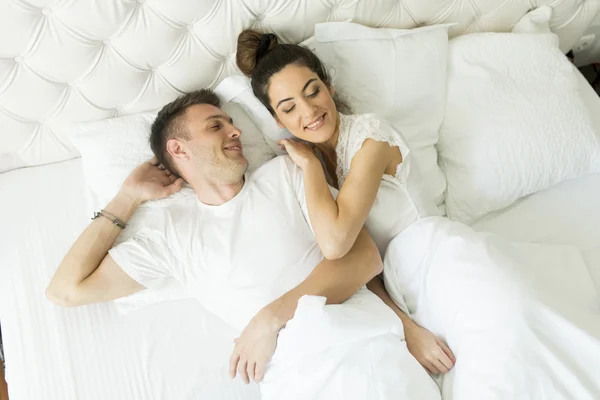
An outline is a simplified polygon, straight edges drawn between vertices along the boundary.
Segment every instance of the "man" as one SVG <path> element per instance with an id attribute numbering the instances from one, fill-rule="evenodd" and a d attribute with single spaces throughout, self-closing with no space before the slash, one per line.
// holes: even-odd
<path id="1" fill-rule="evenodd" d="M 366 307 L 383 316 L 379 320 L 381 326 L 393 326 L 394 314 L 372 293 L 364 289 L 364 285 L 382 271 L 382 263 L 375 245 L 364 230 L 347 256 L 333 262 L 323 258 L 310 226 L 305 202 L 302 174 L 288 157 L 279 157 L 265 164 L 250 175 L 246 174 L 248 163 L 243 154 L 239 131 L 229 116 L 221 109 L 218 97 L 212 91 L 202 90 L 181 97 L 161 109 L 152 127 L 151 146 L 157 158 L 136 168 L 126 180 L 120 191 L 81 235 L 64 258 L 47 289 L 47 297 L 58 305 L 71 306 L 115 299 L 156 285 L 166 278 L 175 277 L 211 311 L 243 332 L 237 340 L 229 365 L 232 378 L 238 373 L 247 384 L 250 379 L 260 382 L 275 349 L 280 331 L 294 315 L 300 298 L 305 295 L 324 296 L 329 304 L 340 304 L 354 295 L 357 310 Z M 162 214 L 153 226 L 140 230 L 135 237 L 111 249 L 121 229 L 142 202 L 167 196 L 179 190 L 184 179 L 195 190 L 196 196 L 179 201 Z M 408 355 L 404 343 L 396 337 L 394 344 L 384 344 Z M 417 368 L 422 379 L 431 380 L 413 358 L 411 368 Z M 387 378 L 388 385 L 398 385 L 402 377 Z M 277 390 L 269 391 L 275 399 Z"/>

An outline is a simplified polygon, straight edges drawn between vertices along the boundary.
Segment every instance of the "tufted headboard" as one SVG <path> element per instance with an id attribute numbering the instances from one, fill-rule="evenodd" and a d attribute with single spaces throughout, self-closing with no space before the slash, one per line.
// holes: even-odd
<path id="1" fill-rule="evenodd" d="M 0 172 L 20 167 L 37 165 L 64 160 L 79 155 L 61 134 L 61 125 L 68 122 L 94 120 L 157 109 L 180 94 L 197 88 L 214 86 L 224 77 L 236 72 L 234 54 L 237 35 L 243 28 L 252 27 L 273 31 L 286 41 L 296 43 L 312 36 L 315 22 L 349 20 L 375 27 L 408 28 L 445 22 L 458 22 L 451 30 L 451 35 L 483 31 L 508 31 L 530 9 L 547 4 L 553 7 L 552 28 L 559 36 L 564 52 L 571 48 L 600 10 L 600 0 L 0 0 Z"/>

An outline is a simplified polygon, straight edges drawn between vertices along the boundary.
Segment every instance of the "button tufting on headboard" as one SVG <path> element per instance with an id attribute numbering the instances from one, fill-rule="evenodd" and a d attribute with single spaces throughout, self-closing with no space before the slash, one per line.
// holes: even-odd
<path id="1" fill-rule="evenodd" d="M 370 26 L 404 28 L 447 22 L 457 22 L 450 35 L 481 31 L 508 31 L 532 7 L 548 4 L 553 7 L 552 28 L 560 37 L 562 50 L 569 51 L 600 10 L 600 0 L 534 0 L 510 1 L 484 0 L 281 0 L 266 1 L 262 0 L 93 0 L 62 1 L 57 0 L 0 0 L 0 171 L 63 160 L 78 155 L 61 135 L 61 123 L 92 120 L 156 109 L 184 92 L 207 86 L 214 86 L 224 77 L 237 71 L 234 54 L 237 36 L 241 30 L 250 26 L 273 31 L 286 41 L 299 42 L 313 35 L 314 23 L 336 20 L 353 20 Z"/>

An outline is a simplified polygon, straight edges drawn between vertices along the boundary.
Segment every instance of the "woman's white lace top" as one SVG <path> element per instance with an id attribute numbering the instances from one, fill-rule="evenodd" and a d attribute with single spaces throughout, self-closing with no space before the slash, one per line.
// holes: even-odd
<path id="1" fill-rule="evenodd" d="M 366 227 L 383 255 L 390 241 L 399 233 L 413 222 L 422 217 L 440 214 L 431 196 L 427 196 L 420 180 L 420 174 L 407 145 L 401 134 L 385 121 L 374 114 L 348 115 L 340 114 L 340 120 L 338 142 L 336 148 L 337 160 L 336 173 L 340 189 L 350 171 L 352 159 L 361 148 L 366 138 L 389 143 L 392 146 L 397 146 L 401 152 L 403 161 L 398 166 L 394 176 L 385 174 L 382 178 L 377 196 L 366 222 Z"/>

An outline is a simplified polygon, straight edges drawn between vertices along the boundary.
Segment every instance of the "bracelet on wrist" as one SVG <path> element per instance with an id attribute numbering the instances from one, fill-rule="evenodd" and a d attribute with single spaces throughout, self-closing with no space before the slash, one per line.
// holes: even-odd
<path id="1" fill-rule="evenodd" d="M 92 219 L 93 220 L 101 216 L 110 220 L 112 223 L 114 225 L 121 229 L 125 229 L 127 226 L 127 224 L 117 217 L 110 213 L 104 210 L 101 210 L 97 212 L 94 212 Z"/>

